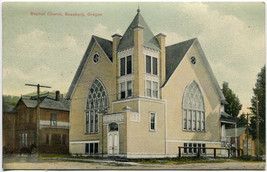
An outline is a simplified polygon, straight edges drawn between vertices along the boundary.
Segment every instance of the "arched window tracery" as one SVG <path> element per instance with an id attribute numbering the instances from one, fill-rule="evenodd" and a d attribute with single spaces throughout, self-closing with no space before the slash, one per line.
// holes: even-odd
<path id="1" fill-rule="evenodd" d="M 183 128 L 184 130 L 195 131 L 205 131 L 205 108 L 204 99 L 198 84 L 194 81 L 188 85 L 184 93 L 183 100 L 183 108 L 182 106 L 183 112 Z"/>
<path id="2" fill-rule="evenodd" d="M 108 97 L 107 92 L 105 88 L 99 79 L 95 79 L 89 90 L 86 102 L 86 111 L 85 109 L 86 115 L 86 125 L 85 132 L 88 133 L 97 133 L 99 130 L 99 112 L 108 108 Z"/>

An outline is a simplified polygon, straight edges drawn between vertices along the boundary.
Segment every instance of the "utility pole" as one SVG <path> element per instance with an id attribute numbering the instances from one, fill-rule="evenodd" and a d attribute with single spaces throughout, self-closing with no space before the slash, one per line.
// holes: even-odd
<path id="1" fill-rule="evenodd" d="M 249 115 L 252 115 L 247 113 L 247 157 L 248 155 L 248 148 L 249 134 Z"/>
<path id="2" fill-rule="evenodd" d="M 258 103 L 258 94 L 256 94 L 256 105 L 257 119 L 257 123 L 256 121 L 257 127 L 257 156 L 258 158 L 260 153 L 259 138 L 259 118 Z"/>
<path id="3" fill-rule="evenodd" d="M 37 119 L 36 126 L 37 124 L 36 135 L 36 144 L 37 158 L 39 154 L 39 134 L 40 118 L 40 87 L 48 88 L 52 88 L 49 86 L 45 86 L 38 84 L 37 85 L 31 84 L 25 84 L 25 86 L 32 86 L 37 87 Z"/>

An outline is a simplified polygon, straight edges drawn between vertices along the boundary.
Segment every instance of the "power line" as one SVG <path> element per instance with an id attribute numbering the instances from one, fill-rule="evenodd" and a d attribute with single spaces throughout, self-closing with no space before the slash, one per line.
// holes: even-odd
<path id="1" fill-rule="evenodd" d="M 25 86 L 30 86 L 37 87 L 37 120 L 36 124 L 37 122 L 37 126 L 36 133 L 37 131 L 36 137 L 37 135 L 36 140 L 36 145 L 37 157 L 39 154 L 39 127 L 40 123 L 39 125 L 40 121 L 40 87 L 47 88 L 53 88 L 49 86 L 46 86 L 38 84 L 37 85 L 33 84 L 25 84 Z"/>

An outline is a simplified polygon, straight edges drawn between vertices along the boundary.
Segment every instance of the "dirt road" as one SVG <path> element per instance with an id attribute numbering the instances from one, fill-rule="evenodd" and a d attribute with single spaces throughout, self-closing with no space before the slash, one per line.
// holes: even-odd
<path id="1" fill-rule="evenodd" d="M 24 159 L 15 160 L 11 158 L 3 158 L 3 167 L 5 170 L 12 169 L 42 169 L 46 170 L 51 169 L 64 169 L 68 170 L 73 169 L 77 170 L 78 169 L 108 169 L 112 170 L 116 169 L 120 170 L 121 169 L 128 169 L 132 170 L 141 169 L 145 170 L 154 169 L 161 169 L 184 170 L 193 169 L 208 170 L 265 170 L 265 162 L 241 162 L 233 161 L 235 162 L 213 163 L 199 163 L 181 164 L 177 165 L 147 164 L 129 163 L 107 162 L 98 162 L 100 163 L 92 162 L 80 162 L 58 161 L 44 160 L 28 159 L 24 158 Z"/>

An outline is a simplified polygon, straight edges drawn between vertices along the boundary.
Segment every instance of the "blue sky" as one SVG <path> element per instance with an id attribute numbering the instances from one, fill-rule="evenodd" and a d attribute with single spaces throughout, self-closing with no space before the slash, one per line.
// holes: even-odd
<path id="1" fill-rule="evenodd" d="M 52 89 L 47 89 L 47 91 L 56 90 L 66 93 L 78 66 L 91 38 L 92 34 L 111 40 L 111 36 L 115 33 L 123 34 L 136 14 L 136 10 L 139 4 L 142 15 L 154 34 L 161 33 L 167 35 L 165 44 L 169 45 L 196 37 L 198 38 L 216 77 L 220 85 L 225 81 L 229 82 L 229 87 L 237 94 L 243 106 L 242 111 L 246 111 L 250 104 L 250 100 L 253 94 L 252 91 L 256 81 L 256 75 L 264 65 L 266 57 L 265 28 L 265 4 L 261 2 L 219 2 L 207 3 L 197 2 L 193 3 L 171 2 L 165 3 L 159 2 L 155 3 L 147 2 L 118 2 L 114 3 L 92 2 L 73 3 L 69 2 L 46 3 L 20 2 L 5 2 L 2 7 L 3 13 L 2 24 L 3 22 L 3 44 L 2 48 L 3 84 L 3 94 L 8 95 L 20 95 L 35 91 L 34 88 L 24 86 L 25 83 L 42 84 L 52 86 Z M 84 13 L 85 17 L 71 16 L 64 16 L 65 13 Z M 47 16 L 48 12 L 62 13 L 63 16 Z M 46 13 L 46 16 L 34 16 L 30 15 L 31 12 L 40 13 Z M 87 16 L 88 13 L 100 14 L 102 15 L 97 17 L 91 16 Z"/>

